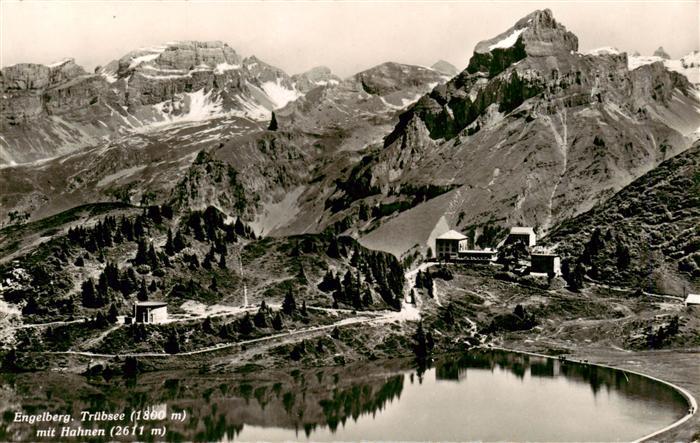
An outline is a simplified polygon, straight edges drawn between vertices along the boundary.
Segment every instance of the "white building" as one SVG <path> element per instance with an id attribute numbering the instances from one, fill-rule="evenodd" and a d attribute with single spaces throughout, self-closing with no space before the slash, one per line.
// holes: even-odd
<path id="1" fill-rule="evenodd" d="M 134 303 L 133 317 L 135 323 L 163 323 L 168 320 L 167 303 L 154 301 L 138 301 Z"/>
<path id="2" fill-rule="evenodd" d="M 695 294 L 689 293 L 686 298 L 685 301 L 685 305 L 687 306 L 696 305 L 700 305 L 700 294 Z"/>
<path id="3" fill-rule="evenodd" d="M 536 245 L 536 241 L 537 237 L 533 227 L 512 227 L 507 238 L 505 243 L 510 243 L 518 241 L 523 241 L 528 247 L 532 247 Z"/>
<path id="4" fill-rule="evenodd" d="M 454 260 L 458 258 L 459 251 L 468 250 L 468 238 L 464 235 L 454 230 L 450 230 L 436 238 L 435 255 L 439 260 Z"/>

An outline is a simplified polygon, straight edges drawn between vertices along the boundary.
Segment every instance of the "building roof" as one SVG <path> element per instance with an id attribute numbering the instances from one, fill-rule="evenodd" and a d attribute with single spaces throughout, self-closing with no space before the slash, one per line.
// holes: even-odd
<path id="1" fill-rule="evenodd" d="M 443 234 L 438 237 L 437 238 L 437 239 L 448 240 L 463 240 L 468 238 L 464 235 L 454 230 L 450 230 Z"/>
<path id="2" fill-rule="evenodd" d="M 151 307 L 158 307 L 167 306 L 167 302 L 151 301 L 136 301 L 135 304 L 136 306 Z"/>
<path id="3" fill-rule="evenodd" d="M 532 227 L 512 227 L 510 230 L 510 234 L 531 235 L 535 235 L 534 228 Z"/>
<path id="4" fill-rule="evenodd" d="M 687 304 L 700 304 L 700 294 L 688 294 L 686 299 L 685 302 Z"/>

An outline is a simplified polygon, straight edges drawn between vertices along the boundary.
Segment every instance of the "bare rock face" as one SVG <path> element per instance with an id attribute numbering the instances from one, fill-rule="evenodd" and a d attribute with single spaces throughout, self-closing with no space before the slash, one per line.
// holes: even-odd
<path id="1" fill-rule="evenodd" d="M 96 90 L 100 87 L 91 83 L 94 79 L 71 59 L 49 66 L 34 64 L 19 64 L 2 69 L 0 76 L 0 89 L 2 89 L 3 99 L 0 105 L 1 123 L 3 128 L 6 125 L 12 126 L 22 124 L 40 115 L 45 111 L 59 113 L 75 109 L 86 104 L 96 95 Z M 68 91 L 76 93 L 76 97 L 71 98 L 67 108 L 63 109 L 60 104 L 50 102 L 52 98 L 64 98 L 61 92 L 56 90 L 59 86 L 71 82 L 70 89 L 62 89 L 64 93 Z M 52 91 L 48 96 L 43 95 L 48 91 Z"/>
<path id="2" fill-rule="evenodd" d="M 223 42 L 205 42 L 186 41 L 170 43 L 164 46 L 144 49 L 132 52 L 123 57 L 119 61 L 119 77 L 128 74 L 130 70 L 155 68 L 155 70 L 167 69 L 185 71 L 193 70 L 198 66 L 214 67 L 220 64 L 240 65 L 242 59 L 233 49 Z"/>
<path id="3" fill-rule="evenodd" d="M 373 95 L 385 95 L 389 93 L 403 89 L 407 86 L 420 86 L 426 84 L 436 77 L 435 72 L 429 69 L 418 66 L 404 65 L 391 62 L 387 62 L 357 74 L 353 77 L 355 81 L 359 83 L 366 92 Z"/>
<path id="4" fill-rule="evenodd" d="M 511 28 L 495 37 L 478 43 L 475 48 L 474 53 L 467 69 L 469 73 L 483 72 L 488 73 L 491 77 L 499 73 L 512 64 L 528 56 L 535 57 L 553 56 L 558 54 L 574 52 L 578 51 L 578 38 L 561 24 L 557 23 L 549 9 L 536 11 L 521 19 Z"/>
<path id="5" fill-rule="evenodd" d="M 378 238 L 410 223 L 406 218 L 436 220 L 444 214 L 451 226 L 467 229 L 489 223 L 524 224 L 538 227 L 542 232 L 608 198 L 631 181 L 668 158 L 688 148 L 690 135 L 700 124 L 699 101 L 689 82 L 679 74 L 667 70 L 661 62 L 643 66 L 630 73 L 626 54 L 607 53 L 584 55 L 577 52 L 578 39 L 554 20 L 549 11 L 537 11 L 520 20 L 509 30 L 495 38 L 479 43 L 467 69 L 421 98 L 399 117 L 399 123 L 385 139 L 383 148 L 364 161 L 361 177 L 384 195 L 386 201 L 420 186 L 445 189 L 446 194 L 430 202 L 427 212 L 414 208 L 382 225 L 371 238 Z M 405 248 L 424 243 L 426 239 L 406 235 Z"/>
<path id="6" fill-rule="evenodd" d="M 328 67 L 322 66 L 317 66 L 303 73 L 292 76 L 292 80 L 295 84 L 296 88 L 305 94 L 312 89 L 319 87 L 334 86 L 340 83 L 341 79 L 333 73 Z"/>
<path id="7" fill-rule="evenodd" d="M 3 99 L 0 104 L 0 164 L 24 163 L 62 154 L 101 142 L 115 135 L 156 124 L 186 119 L 197 120 L 227 115 L 242 116 L 260 121 L 269 119 L 270 111 L 283 107 L 303 94 L 285 72 L 254 57 L 244 59 L 225 43 L 184 41 L 133 51 L 89 74 L 70 59 L 50 66 L 23 64 L 4 68 L 0 77 Z"/>

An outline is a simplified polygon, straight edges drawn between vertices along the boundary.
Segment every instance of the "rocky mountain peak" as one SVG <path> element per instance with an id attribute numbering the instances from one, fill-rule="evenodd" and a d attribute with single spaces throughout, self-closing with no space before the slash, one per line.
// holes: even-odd
<path id="1" fill-rule="evenodd" d="M 527 55 L 538 56 L 548 56 L 560 51 L 578 51 L 578 38 L 555 20 L 549 9 L 535 11 L 517 21 L 513 27 L 493 38 L 478 43 L 475 49 L 475 54 L 487 54 L 496 50 L 505 51 L 513 48 L 519 44 L 523 46 Z"/>
<path id="2" fill-rule="evenodd" d="M 491 76 L 497 75 L 509 66 L 528 56 L 537 57 L 543 57 L 578 52 L 578 38 L 555 20 L 549 9 L 535 11 L 517 21 L 514 26 L 493 38 L 479 42 L 475 47 L 474 54 L 470 60 L 467 70 L 471 74 L 479 72 L 487 73 Z"/>
<path id="3" fill-rule="evenodd" d="M 230 46 L 220 41 L 200 42 L 196 41 L 180 41 L 176 42 L 169 42 L 164 45 L 140 49 L 133 51 L 119 59 L 117 73 L 119 77 L 128 76 L 133 70 L 152 69 L 162 70 L 166 69 L 177 70 L 192 70 L 198 67 L 205 67 L 214 68 L 220 65 L 231 66 L 241 65 L 241 57 Z"/>
<path id="4" fill-rule="evenodd" d="M 434 87 L 438 83 L 434 81 L 436 72 L 431 69 L 419 66 L 401 64 L 394 62 L 386 62 L 356 74 L 353 78 L 356 82 L 360 83 L 364 91 L 372 95 L 385 95 L 402 89 L 407 85 L 417 86 L 432 82 Z"/>
<path id="5" fill-rule="evenodd" d="M 432 69 L 442 74 L 452 77 L 458 74 L 459 70 L 455 66 L 444 60 L 439 60 L 431 66 Z"/>
<path id="6" fill-rule="evenodd" d="M 305 93 L 314 88 L 321 86 L 332 86 L 340 83 L 341 79 L 337 76 L 326 66 L 316 66 L 303 73 L 292 76 L 292 80 L 298 90 Z"/>
<path id="7" fill-rule="evenodd" d="M 658 47 L 653 54 L 653 56 L 656 56 L 666 60 L 670 60 L 671 59 L 670 55 L 666 52 L 662 46 Z"/>

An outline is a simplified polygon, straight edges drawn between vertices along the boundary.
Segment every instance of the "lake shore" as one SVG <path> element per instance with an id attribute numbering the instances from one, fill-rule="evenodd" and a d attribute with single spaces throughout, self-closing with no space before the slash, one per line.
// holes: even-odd
<path id="1" fill-rule="evenodd" d="M 628 351 L 599 347 L 583 347 L 565 355 L 568 359 L 576 361 L 587 361 L 591 363 L 635 372 L 663 380 L 686 390 L 697 400 L 700 396 L 700 379 L 698 375 L 698 361 L 700 361 L 700 348 L 660 350 L 650 351 Z M 697 441 L 700 437 L 700 414 L 696 412 L 689 419 L 677 426 L 653 437 L 653 441 Z M 500 345 L 512 351 L 545 354 L 552 348 L 553 343 L 536 343 L 525 341 L 507 341 Z"/>

